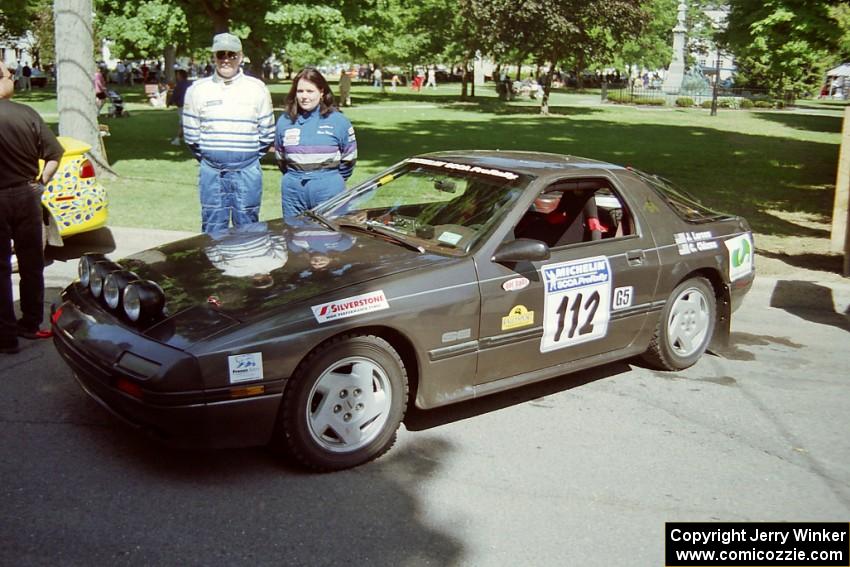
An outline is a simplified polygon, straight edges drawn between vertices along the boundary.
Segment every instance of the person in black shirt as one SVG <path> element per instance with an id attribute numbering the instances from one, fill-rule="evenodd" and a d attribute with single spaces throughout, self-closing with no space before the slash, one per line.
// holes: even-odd
<path id="1" fill-rule="evenodd" d="M 4 172 L 0 178 L 0 354 L 13 354 L 19 351 L 18 336 L 35 339 L 43 318 L 44 285 L 43 270 L 44 266 L 43 249 L 41 196 L 47 183 L 55 172 L 63 154 L 63 148 L 37 112 L 30 107 L 10 101 L 14 91 L 13 77 L 4 63 L 0 62 L 0 171 Z M 20 320 L 15 318 L 11 271 L 12 241 L 18 260 L 20 279 L 20 305 L 22 316 Z M 45 161 L 43 169 L 39 175 L 39 158 Z"/>

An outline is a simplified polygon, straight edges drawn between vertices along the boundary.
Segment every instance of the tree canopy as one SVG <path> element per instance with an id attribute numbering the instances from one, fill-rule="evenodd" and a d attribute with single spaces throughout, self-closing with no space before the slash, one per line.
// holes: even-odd
<path id="1" fill-rule="evenodd" d="M 825 68 L 833 62 L 830 54 L 839 50 L 846 28 L 842 29 L 840 13 L 836 8 L 847 3 L 836 0 L 823 0 L 816 2 L 805 0 L 767 0 L 756 2 L 749 0 L 729 0 L 730 10 L 727 29 L 718 37 L 735 55 L 741 78 L 746 85 L 767 87 L 776 94 L 792 91 L 799 93 L 811 89 L 820 79 Z"/>

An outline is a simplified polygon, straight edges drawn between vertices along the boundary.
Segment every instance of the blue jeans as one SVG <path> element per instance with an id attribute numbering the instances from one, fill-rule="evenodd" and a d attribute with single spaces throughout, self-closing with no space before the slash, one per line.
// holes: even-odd
<path id="1" fill-rule="evenodd" d="M 7 347 L 17 345 L 17 321 L 15 316 L 11 272 L 12 240 L 18 261 L 20 279 L 19 288 L 20 294 L 21 324 L 28 329 L 33 330 L 37 329 L 43 320 L 44 298 L 42 223 L 41 195 L 44 187 L 33 184 L 26 184 L 22 186 L 0 190 L 0 346 Z"/>
<path id="2" fill-rule="evenodd" d="M 239 170 L 217 169 L 202 161 L 200 166 L 199 187 L 201 210 L 202 231 L 206 233 L 216 232 L 228 229 L 232 220 L 233 226 L 240 226 L 257 222 L 262 196 L 262 175 L 259 160 Z"/>
<path id="3" fill-rule="evenodd" d="M 337 195 L 345 190 L 345 181 L 337 170 L 325 170 L 307 175 L 288 172 L 283 176 L 281 183 L 282 208 L 283 216 L 288 217 L 295 216 L 306 210 L 311 209 Z"/>

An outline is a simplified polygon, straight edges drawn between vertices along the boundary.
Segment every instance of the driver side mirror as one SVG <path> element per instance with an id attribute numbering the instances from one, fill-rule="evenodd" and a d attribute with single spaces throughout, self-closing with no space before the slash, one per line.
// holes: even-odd
<path id="1" fill-rule="evenodd" d="M 517 239 L 503 243 L 498 247 L 490 260 L 497 263 L 529 261 L 527 262 L 548 260 L 550 257 L 550 250 L 546 243 L 538 240 L 523 238 Z"/>

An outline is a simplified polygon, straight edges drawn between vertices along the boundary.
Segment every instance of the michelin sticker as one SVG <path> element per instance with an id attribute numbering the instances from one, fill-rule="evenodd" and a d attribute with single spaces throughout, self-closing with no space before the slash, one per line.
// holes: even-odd
<path id="1" fill-rule="evenodd" d="M 687 255 L 700 251 L 713 250 L 718 248 L 718 243 L 712 239 L 713 237 L 711 231 L 690 231 L 692 232 L 675 233 L 673 236 L 680 255 Z"/>
<path id="2" fill-rule="evenodd" d="M 228 356 L 229 380 L 230 384 L 252 381 L 263 380 L 263 370 L 262 353 L 247 353 Z"/>
<path id="3" fill-rule="evenodd" d="M 508 315 L 502 318 L 502 322 L 501 329 L 504 331 L 523 327 L 531 325 L 534 323 L 534 311 L 529 311 L 524 305 L 518 305 L 513 307 Z"/>
<path id="4" fill-rule="evenodd" d="M 723 241 L 729 253 L 729 273 L 730 281 L 734 281 L 751 273 L 753 269 L 753 245 L 751 235 L 748 233 Z"/>
<path id="5" fill-rule="evenodd" d="M 319 324 L 353 316 L 390 308 L 382 290 L 377 291 L 342 299 L 335 301 L 311 307 L 314 316 Z"/>
<path id="6" fill-rule="evenodd" d="M 541 270 L 545 287 L 544 316 L 544 331 L 540 346 L 540 352 L 547 352 L 601 338 L 606 335 L 609 318 L 609 307 L 611 303 L 611 272 L 608 259 L 603 256 L 574 261 L 544 266 Z"/>

